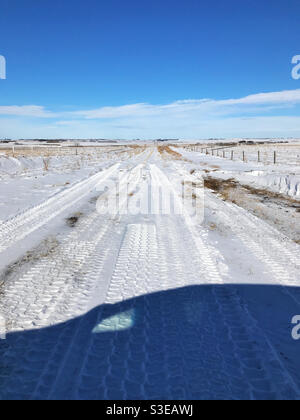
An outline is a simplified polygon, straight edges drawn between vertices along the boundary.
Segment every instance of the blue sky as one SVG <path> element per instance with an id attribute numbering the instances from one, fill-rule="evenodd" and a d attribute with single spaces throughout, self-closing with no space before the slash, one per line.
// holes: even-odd
<path id="1" fill-rule="evenodd" d="M 0 80 L 0 138 L 64 137 L 81 138 L 143 138 L 170 137 L 174 138 L 300 136 L 300 81 L 291 77 L 293 55 L 300 55 L 300 33 L 299 28 L 300 0 L 210 0 L 84 0 L 0 0 L 0 55 L 5 56 L 7 63 L 7 80 Z"/>

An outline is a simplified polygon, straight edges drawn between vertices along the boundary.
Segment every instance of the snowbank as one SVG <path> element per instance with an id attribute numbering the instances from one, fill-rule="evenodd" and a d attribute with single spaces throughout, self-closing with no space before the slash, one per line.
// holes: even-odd
<path id="1" fill-rule="evenodd" d="M 300 198 L 300 176 L 298 175 L 267 174 L 263 172 L 258 173 L 254 173 L 250 174 L 236 174 L 235 177 L 240 183 L 249 185 L 253 186 L 257 188 L 263 188 L 271 190 L 271 191 L 287 195 L 291 197 Z"/>
<path id="2" fill-rule="evenodd" d="M 220 157 L 191 152 L 181 148 L 177 149 L 184 157 L 197 164 L 198 169 L 211 170 L 214 177 L 226 179 L 232 178 L 242 184 L 251 186 L 255 188 L 267 189 L 273 192 L 283 194 L 297 199 L 300 198 L 300 170 L 299 166 L 283 164 L 273 165 L 266 165 L 259 163 L 236 161 L 232 161 L 229 159 L 224 159 Z"/>
<path id="3" fill-rule="evenodd" d="M 19 174 L 23 172 L 35 170 L 41 171 L 43 169 L 44 165 L 43 159 L 41 157 L 33 158 L 27 158 L 23 157 L 18 159 L 11 157 L 0 156 L 0 174 L 7 175 L 14 175 Z"/>

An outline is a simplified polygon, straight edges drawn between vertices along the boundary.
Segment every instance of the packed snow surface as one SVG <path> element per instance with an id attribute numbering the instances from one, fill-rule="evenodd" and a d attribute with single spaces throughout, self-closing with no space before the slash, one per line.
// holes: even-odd
<path id="1" fill-rule="evenodd" d="M 45 164 L 43 157 L 9 158 L 0 156 L 0 338 L 0 369 L 0 399 L 176 399 L 300 399 L 300 349 L 292 321 L 300 313 L 299 262 L 299 245 L 255 215 L 203 188 L 198 174 L 215 168 L 214 177 L 229 178 L 273 190 L 295 198 L 299 197 L 299 169 L 282 165 L 266 168 L 261 164 L 233 161 L 180 148 L 152 147 L 104 149 L 85 156 L 52 157 Z M 104 212 L 108 204 L 117 201 L 117 211 Z M 188 199 L 182 200 L 183 185 L 187 186 L 186 192 Z"/>

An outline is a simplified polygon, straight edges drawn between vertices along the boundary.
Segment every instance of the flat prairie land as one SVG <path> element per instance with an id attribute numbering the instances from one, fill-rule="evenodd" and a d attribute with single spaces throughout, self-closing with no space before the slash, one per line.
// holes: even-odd
<path id="1" fill-rule="evenodd" d="M 208 144 L 148 144 L 139 145 L 65 146 L 0 148 L 0 337 L 0 399 L 162 399 L 300 399 L 300 362 L 295 317 L 300 314 L 299 261 L 300 223 L 300 144 L 238 145 L 231 148 Z"/>

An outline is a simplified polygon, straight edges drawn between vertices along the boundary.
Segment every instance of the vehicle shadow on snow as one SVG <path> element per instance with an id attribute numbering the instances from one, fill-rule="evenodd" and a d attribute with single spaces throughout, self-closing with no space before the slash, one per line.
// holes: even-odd
<path id="1" fill-rule="evenodd" d="M 300 288 L 273 286 L 247 285 L 200 285 L 150 294 L 112 305 L 103 305 L 76 319 L 47 328 L 8 335 L 6 340 L 0 340 L 0 399 L 129 399 L 133 400 L 148 399 L 295 399 L 300 398 L 300 342 L 292 339 L 292 318 L 300 313 L 296 299 L 300 300 Z"/>

